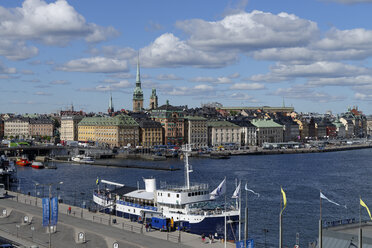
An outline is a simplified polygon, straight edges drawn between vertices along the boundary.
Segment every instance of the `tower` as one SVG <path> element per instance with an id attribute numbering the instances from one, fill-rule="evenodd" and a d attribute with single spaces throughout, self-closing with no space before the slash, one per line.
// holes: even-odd
<path id="1" fill-rule="evenodd" d="M 143 108 L 143 92 L 141 88 L 140 74 L 139 61 L 139 57 L 138 55 L 137 69 L 136 82 L 136 86 L 134 90 L 133 97 L 133 112 L 138 112 L 142 110 Z"/>
<path id="2" fill-rule="evenodd" d="M 109 102 L 108 113 L 111 114 L 114 112 L 114 107 L 112 101 L 112 95 L 110 92 L 110 98 Z"/>
<path id="3" fill-rule="evenodd" d="M 150 110 L 155 109 L 159 108 L 158 107 L 158 96 L 156 94 L 156 90 L 154 87 L 152 90 L 152 93 L 150 97 L 150 104 L 149 108 Z"/>

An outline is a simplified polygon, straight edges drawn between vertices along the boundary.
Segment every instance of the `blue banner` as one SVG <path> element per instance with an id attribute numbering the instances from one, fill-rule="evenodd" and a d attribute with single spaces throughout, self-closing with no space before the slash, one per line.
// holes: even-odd
<path id="1" fill-rule="evenodd" d="M 42 225 L 45 227 L 49 225 L 50 210 L 49 203 L 49 198 L 42 198 L 43 217 L 42 218 Z"/>
<path id="2" fill-rule="evenodd" d="M 55 198 L 51 198 L 51 203 L 50 210 L 51 208 L 50 224 L 53 226 L 57 225 L 58 219 L 58 201 L 57 197 L 53 197 Z"/>
<path id="3" fill-rule="evenodd" d="M 248 239 L 246 242 L 246 248 L 254 248 L 254 243 L 253 239 Z M 240 241 L 236 241 L 236 248 L 245 248 L 244 245 L 244 240 Z"/>

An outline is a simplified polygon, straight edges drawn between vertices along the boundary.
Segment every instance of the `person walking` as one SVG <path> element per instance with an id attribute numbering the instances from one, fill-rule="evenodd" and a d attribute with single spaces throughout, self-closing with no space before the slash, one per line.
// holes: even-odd
<path id="1" fill-rule="evenodd" d="M 205 236 L 204 232 L 201 236 L 203 244 L 204 242 L 205 244 Z"/>

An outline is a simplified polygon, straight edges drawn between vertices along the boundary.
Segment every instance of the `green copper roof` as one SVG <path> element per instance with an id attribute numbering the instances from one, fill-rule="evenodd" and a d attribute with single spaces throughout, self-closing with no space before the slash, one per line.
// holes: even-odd
<path id="1" fill-rule="evenodd" d="M 183 118 L 193 121 L 206 121 L 207 119 L 203 117 L 197 116 L 187 116 Z"/>
<path id="2" fill-rule="evenodd" d="M 255 126 L 259 128 L 261 127 L 262 128 L 268 128 L 279 127 L 283 127 L 283 126 L 277 123 L 270 119 L 269 120 L 265 119 L 255 119 L 250 122 Z"/>
<path id="3" fill-rule="evenodd" d="M 125 115 L 117 115 L 119 116 L 111 117 L 86 117 L 77 125 L 82 126 L 138 126 L 138 124 L 132 117 Z"/>
<path id="4" fill-rule="evenodd" d="M 210 127 L 238 127 L 239 129 L 239 126 L 227 121 L 209 121 L 208 123 L 207 121 L 207 126 Z"/>

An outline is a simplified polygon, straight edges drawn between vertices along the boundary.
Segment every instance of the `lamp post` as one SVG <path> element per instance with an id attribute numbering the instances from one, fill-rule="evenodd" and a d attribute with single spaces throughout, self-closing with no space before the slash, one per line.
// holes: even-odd
<path id="1" fill-rule="evenodd" d="M 51 202 L 52 195 L 51 188 L 52 190 L 52 185 L 57 184 L 63 184 L 63 182 L 59 182 L 57 183 L 53 183 L 45 184 L 49 186 L 49 221 L 48 225 L 49 235 L 49 248 L 53 247 L 51 245 L 51 222 L 50 224 L 51 218 L 51 208 L 50 210 Z"/>

